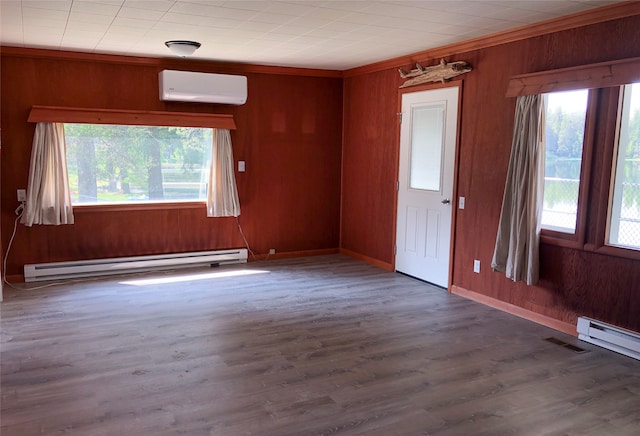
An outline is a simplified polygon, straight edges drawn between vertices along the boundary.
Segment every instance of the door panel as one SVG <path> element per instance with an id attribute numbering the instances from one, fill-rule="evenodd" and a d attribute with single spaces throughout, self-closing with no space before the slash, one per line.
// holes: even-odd
<path id="1" fill-rule="evenodd" d="M 400 164 L 399 169 L 396 247 L 396 270 L 447 288 L 449 267 L 454 165 L 457 131 L 458 105 L 458 86 L 441 89 L 402 94 L 402 118 L 400 145 Z"/>

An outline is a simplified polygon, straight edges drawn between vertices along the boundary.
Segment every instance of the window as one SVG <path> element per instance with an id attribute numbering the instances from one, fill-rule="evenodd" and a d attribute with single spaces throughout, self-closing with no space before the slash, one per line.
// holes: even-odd
<path id="1" fill-rule="evenodd" d="M 66 152 L 70 187 L 73 205 L 153 202 L 206 201 L 207 184 L 213 129 L 194 127 L 170 127 L 94 124 L 65 124 Z"/>
<path id="2" fill-rule="evenodd" d="M 507 97 L 539 94 L 546 95 L 546 123 L 545 134 L 547 153 L 545 160 L 546 171 L 541 241 L 548 244 L 640 260 L 640 58 L 631 58 L 523 74 L 509 78 Z M 574 129 L 571 144 L 582 143 L 582 152 L 561 145 L 562 125 L 554 119 L 554 110 L 559 111 L 552 99 L 564 93 L 568 100 L 559 104 L 563 113 L 562 118 L 566 119 L 564 112 L 577 112 L 578 101 L 583 119 L 578 121 L 577 115 L 570 115 L 571 125 L 583 127 Z M 567 98 L 577 86 L 584 89 L 581 97 Z M 563 156 L 569 150 L 572 154 Z"/>
<path id="3" fill-rule="evenodd" d="M 588 89 L 545 94 L 545 172 L 542 221 L 542 228 L 567 233 L 575 233 L 577 221 L 579 196 L 588 96 Z"/>
<path id="4" fill-rule="evenodd" d="M 622 97 L 618 120 L 618 130 L 616 149 L 614 153 L 612 184 L 612 194 L 609 207 L 607 244 L 615 246 L 640 250 L 640 111 L 640 83 L 623 86 Z"/>

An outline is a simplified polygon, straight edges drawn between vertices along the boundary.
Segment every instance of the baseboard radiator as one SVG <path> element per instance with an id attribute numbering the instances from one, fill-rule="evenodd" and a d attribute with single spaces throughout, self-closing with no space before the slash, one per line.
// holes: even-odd
<path id="1" fill-rule="evenodd" d="M 599 321 L 585 317 L 579 317 L 577 327 L 578 335 L 579 339 L 628 356 L 640 360 L 640 334 L 629 330 L 618 327 Z"/>
<path id="2" fill-rule="evenodd" d="M 36 264 L 24 265 L 24 272 L 25 282 L 43 281 L 83 277 L 98 276 L 167 269 L 202 266 L 215 266 L 228 264 L 247 263 L 247 249 L 236 249 L 156 255 L 115 258 Z"/>

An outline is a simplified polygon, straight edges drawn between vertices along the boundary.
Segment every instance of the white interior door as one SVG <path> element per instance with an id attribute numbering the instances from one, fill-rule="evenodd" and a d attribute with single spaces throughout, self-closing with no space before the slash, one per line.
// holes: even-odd
<path id="1" fill-rule="evenodd" d="M 454 166 L 457 132 L 458 104 L 458 86 L 439 89 L 402 94 L 402 116 L 400 150 L 395 268 L 398 271 L 443 287 L 448 287 L 451 225 L 452 221 Z"/>

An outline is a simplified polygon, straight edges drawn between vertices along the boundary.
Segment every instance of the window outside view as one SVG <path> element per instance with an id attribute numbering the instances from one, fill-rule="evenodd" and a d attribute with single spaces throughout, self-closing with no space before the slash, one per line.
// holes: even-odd
<path id="1" fill-rule="evenodd" d="M 66 152 L 72 203 L 76 205 L 91 204 L 192 201 L 205 201 L 211 149 L 213 128 L 164 127 L 88 124 L 65 124 Z"/>
<path id="2" fill-rule="evenodd" d="M 576 226 L 581 167 L 588 95 L 588 90 L 549 93 L 545 95 L 545 166 L 544 199 L 542 218 L 542 227 L 547 229 L 570 233 L 575 232 Z"/>
<path id="3" fill-rule="evenodd" d="M 619 122 L 619 138 L 617 154 L 617 160 L 614 160 L 614 167 L 615 175 L 609 217 L 608 244 L 639 250 L 640 246 L 640 112 L 640 83 L 634 84 L 625 86 L 621 116 Z"/>

